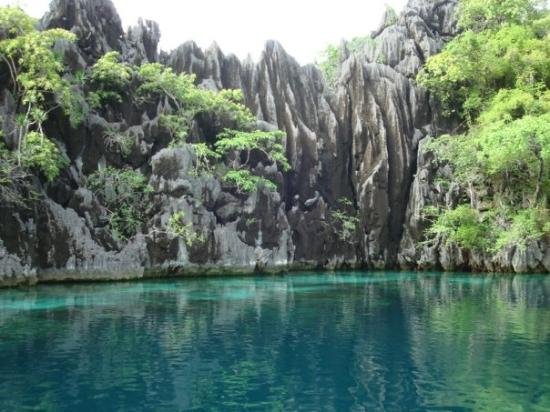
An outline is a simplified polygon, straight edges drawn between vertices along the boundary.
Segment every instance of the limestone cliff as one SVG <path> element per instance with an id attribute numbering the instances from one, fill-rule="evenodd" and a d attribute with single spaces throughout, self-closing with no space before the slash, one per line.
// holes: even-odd
<path id="1" fill-rule="evenodd" d="M 204 51 L 189 41 L 170 53 L 158 52 L 159 28 L 154 22 L 144 21 L 124 32 L 111 0 L 55 0 L 41 22 L 43 28 L 60 27 L 73 31 L 80 38 L 76 45 L 61 44 L 57 46 L 71 69 L 85 69 L 106 51 L 117 50 L 130 62 L 160 61 L 178 72 L 195 73 L 201 86 L 209 89 L 242 88 L 247 106 L 256 114 L 259 128 L 279 128 L 286 132 L 285 149 L 293 169 L 285 173 L 258 160 L 256 167 L 279 182 L 282 190 L 274 194 L 263 190 L 247 196 L 239 195 L 214 177 L 196 176 L 191 171 L 195 155 L 191 148 L 167 149 L 168 138 L 159 125 L 160 106 L 141 111 L 129 104 L 122 104 L 118 113 L 90 114 L 82 125 L 74 130 L 59 112 L 47 123 L 48 132 L 64 149 L 71 165 L 55 183 L 48 184 L 37 177 L 14 182 L 16 191 L 28 200 L 22 203 L 4 189 L 0 192 L 0 284 L 14 284 L 29 280 L 101 278 L 127 278 L 158 275 L 307 267 L 424 268 L 549 271 L 550 259 L 546 245 L 534 245 L 526 251 L 510 251 L 498 264 L 441 246 L 426 251 L 420 245 L 424 223 L 419 210 L 429 201 L 443 202 L 461 191 L 453 186 L 446 195 L 434 184 L 430 155 L 418 147 L 427 135 L 436 135 L 450 127 L 437 115 L 437 106 L 425 91 L 417 87 L 413 78 L 428 57 L 438 52 L 457 29 L 453 15 L 457 0 L 411 0 L 395 22 L 384 18 L 380 28 L 372 34 L 374 41 L 362 53 L 350 55 L 342 44 L 343 60 L 336 87 L 328 89 L 319 70 L 314 65 L 300 66 L 276 41 L 267 42 L 259 62 L 241 61 L 233 55 L 226 55 L 215 45 Z M 141 232 L 126 242 L 115 241 L 106 228 L 106 211 L 93 193 L 84 187 L 85 176 L 103 165 L 121 166 L 127 163 L 145 173 L 154 190 L 147 213 L 148 219 Z M 184 210 L 203 231 L 207 240 L 198 247 L 186 247 L 182 240 L 160 230 L 174 210 Z M 339 238 L 331 213 L 343 197 L 351 200 L 351 212 L 359 218 L 359 230 L 350 238 Z M 130 132 L 138 144 L 127 161 L 106 149 L 103 136 L 112 127 Z M 13 103 L 7 90 L 1 90 L 0 111 L 8 124 Z M 208 136 L 210 124 L 206 120 L 196 125 L 197 136 Z"/>

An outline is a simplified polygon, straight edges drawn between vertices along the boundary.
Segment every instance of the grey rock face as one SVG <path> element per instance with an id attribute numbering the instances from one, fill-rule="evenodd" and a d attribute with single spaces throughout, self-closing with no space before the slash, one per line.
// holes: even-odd
<path id="1" fill-rule="evenodd" d="M 78 37 L 78 45 L 83 54 L 93 60 L 112 50 L 121 51 L 124 35 L 120 18 L 111 0 L 52 0 L 49 12 L 41 19 L 41 26 L 46 29 L 53 28 L 62 28 L 73 32 Z"/>
<path id="2" fill-rule="evenodd" d="M 127 34 L 123 30 L 121 20 L 111 0 L 52 0 L 49 10 L 40 21 L 40 25 L 43 29 L 56 28 L 62 28 L 73 32 L 78 38 L 78 47 L 81 53 L 89 63 L 93 62 L 109 51 L 117 51 L 122 53 L 126 60 L 138 64 L 144 61 L 157 61 L 157 48 L 160 37 L 160 31 L 157 23 L 147 20 L 140 19 L 137 25 L 129 29 Z"/>
<path id="3" fill-rule="evenodd" d="M 176 71 L 194 72 L 201 82 L 217 88 L 241 88 L 245 92 L 247 105 L 253 109 L 258 119 L 276 125 L 287 133 L 285 147 L 294 170 L 285 177 L 283 199 L 288 205 L 295 196 L 308 200 L 318 191 L 328 209 L 336 208 L 337 200 L 344 197 L 352 200 L 360 218 L 363 235 L 355 241 L 359 245 L 356 259 L 372 267 L 390 267 L 396 265 L 409 190 L 416 165 L 417 142 L 433 130 L 433 109 L 425 92 L 416 87 L 412 79 L 427 57 L 439 51 L 447 38 L 456 31 L 452 12 L 457 2 L 450 0 L 441 2 L 412 1 L 396 22 L 381 28 L 372 41 L 374 47 L 366 52 L 364 60 L 351 56 L 344 63 L 336 89 L 333 93 L 326 89 L 320 73 L 314 66 L 301 67 L 277 42 L 268 42 L 259 63 L 240 62 L 232 56 L 225 57 L 216 46 L 203 52 L 193 43 L 186 43 L 164 59 Z M 330 247 L 334 232 L 327 228 L 326 214 L 320 213 L 316 221 L 308 221 L 309 232 L 317 233 L 315 242 L 310 233 L 299 236 L 299 230 L 294 226 L 297 259 L 307 259 L 339 253 Z M 294 214 L 307 214 L 299 208 Z M 301 222 L 296 216 L 292 221 Z"/>

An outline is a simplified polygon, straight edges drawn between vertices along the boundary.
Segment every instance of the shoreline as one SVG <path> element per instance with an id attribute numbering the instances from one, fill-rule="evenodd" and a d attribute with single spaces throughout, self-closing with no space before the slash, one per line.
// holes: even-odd
<path id="1" fill-rule="evenodd" d="M 0 279 L 0 289 L 6 289 L 24 287 L 33 287 L 39 285 L 60 284 L 128 282 L 151 280 L 178 280 L 186 278 L 225 278 L 245 276 L 265 276 L 291 274 L 299 272 L 350 272 L 354 271 L 375 272 L 383 272 L 387 271 L 398 272 L 431 273 L 461 273 L 465 275 L 491 274 L 501 276 L 531 274 L 550 275 L 548 271 L 517 272 L 511 271 L 467 271 L 462 269 L 448 270 L 434 268 L 416 269 L 395 267 L 391 268 L 374 268 L 363 265 L 347 265 L 325 266 L 313 263 L 299 263 L 295 264 L 260 268 L 249 266 L 237 266 L 233 267 L 209 265 L 208 266 L 164 267 L 138 268 L 126 270 L 88 270 L 78 271 L 49 269 L 30 276 L 23 277 L 19 276 Z"/>

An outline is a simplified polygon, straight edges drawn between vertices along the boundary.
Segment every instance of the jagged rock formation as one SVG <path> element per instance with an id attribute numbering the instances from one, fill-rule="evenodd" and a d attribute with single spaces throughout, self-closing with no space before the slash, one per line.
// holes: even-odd
<path id="1" fill-rule="evenodd" d="M 162 59 L 175 70 L 195 73 L 205 86 L 219 88 L 240 88 L 245 91 L 247 103 L 261 120 L 275 124 L 287 133 L 286 148 L 294 170 L 285 182 L 284 201 L 288 204 L 297 196 L 298 210 L 293 218 L 304 223 L 294 227 L 295 260 L 319 261 L 320 257 L 335 259 L 338 254 L 330 245 L 334 233 L 327 229 L 324 213 L 304 210 L 303 201 L 319 192 L 323 201 L 318 207 L 334 206 L 340 197 L 351 198 L 358 212 L 365 232 L 354 242 L 356 260 L 377 268 L 395 266 L 397 251 L 401 237 L 409 189 L 415 169 L 418 141 L 434 130 L 435 119 L 428 96 L 414 85 L 412 78 L 427 58 L 438 51 L 455 30 L 453 15 L 454 1 L 433 2 L 411 1 L 395 24 L 387 25 L 384 21 L 372 43 L 374 47 L 366 51 L 366 61 L 351 55 L 345 62 L 335 92 L 327 91 L 319 71 L 313 66 L 300 67 L 277 42 L 269 42 L 258 64 L 247 62 L 241 63 L 233 56 L 225 57 L 216 45 L 203 52 L 192 42 L 187 43 Z"/>
<path id="2" fill-rule="evenodd" d="M 424 231 L 428 223 L 422 212 L 425 206 L 441 206 L 456 207 L 459 203 L 470 202 L 466 188 L 462 187 L 453 181 L 452 171 L 448 165 L 440 163 L 431 151 L 423 149 L 421 143 L 417 163 L 417 172 L 409 195 L 403 236 L 401 242 L 398 259 L 400 267 L 407 268 L 440 268 L 446 270 L 466 270 L 506 272 L 546 272 L 550 270 L 550 251 L 547 244 L 542 241 L 532 241 L 525 247 L 509 246 L 495 256 L 474 251 L 464 250 L 458 247 L 440 242 L 430 245 L 422 243 Z"/>
<path id="3" fill-rule="evenodd" d="M 42 28 L 62 27 L 78 34 L 78 45 L 59 45 L 70 68 L 85 68 L 108 50 L 117 50 L 131 63 L 158 60 L 177 71 L 194 73 L 203 88 L 242 88 L 247 106 L 256 114 L 259 128 L 280 128 L 286 132 L 285 148 L 293 170 L 285 174 L 260 162 L 256 166 L 282 184 L 280 194 L 260 191 L 249 196 L 239 195 L 213 177 L 197 177 L 191 171 L 195 157 L 191 149 L 166 149 L 169 138 L 159 126 L 160 106 L 141 112 L 125 104 L 119 113 L 91 114 L 77 130 L 71 129 L 65 117 L 58 112 L 47 125 L 48 131 L 65 149 L 71 165 L 56 183 L 47 185 L 36 178 L 18 183 L 19 193 L 40 192 L 36 198 L 23 205 L 4 190 L 0 193 L 0 284 L 15 284 L 23 281 L 76 278 L 126 278 L 182 273 L 284 269 L 290 267 L 344 267 L 393 268 L 397 267 L 502 270 L 550 270 L 550 258 L 544 244 L 502 255 L 496 263 L 439 245 L 429 250 L 419 245 L 424 225 L 420 211 L 427 202 L 455 202 L 462 189 L 452 186 L 445 194 L 434 184 L 433 174 L 447 172 L 432 165 L 430 154 L 419 150 L 419 141 L 448 127 L 438 117 L 437 108 L 425 91 L 415 86 L 414 76 L 428 57 L 436 53 L 456 31 L 453 11 L 457 0 L 411 0 L 395 22 L 385 17 L 370 47 L 360 56 L 346 54 L 336 88 L 328 90 L 316 66 L 300 66 L 277 42 L 268 42 L 259 62 L 241 61 L 232 55 L 225 56 L 215 44 L 204 52 L 190 41 L 170 53 L 157 52 L 160 30 L 154 22 L 141 21 L 125 34 L 111 0 L 53 0 L 50 12 L 41 20 Z M 148 221 L 141 233 L 121 245 L 106 230 L 106 211 L 83 184 L 84 176 L 105 165 L 122 166 L 122 159 L 105 149 L 104 131 L 113 127 L 128 131 L 138 143 L 130 156 L 130 164 L 146 173 L 154 190 Z M 174 210 L 183 210 L 203 232 L 205 241 L 191 247 L 162 230 Z M 329 218 L 341 198 L 350 199 L 359 219 L 360 230 L 352 239 L 340 240 Z M 10 120 L 10 95 L 3 90 L 0 111 Z M 208 124 L 201 124 L 202 134 L 208 134 Z"/>

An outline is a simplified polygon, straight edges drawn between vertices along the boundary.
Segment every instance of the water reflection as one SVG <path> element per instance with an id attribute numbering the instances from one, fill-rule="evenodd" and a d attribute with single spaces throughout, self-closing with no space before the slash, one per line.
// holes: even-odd
<path id="1" fill-rule="evenodd" d="M 251 278 L 220 278 L 132 283 L 41 286 L 26 290 L 0 291 L 0 409 L 81 410 L 128 409 L 132 410 L 233 409 L 251 408 L 275 410 L 302 409 L 325 410 L 472 410 L 550 409 L 550 277 L 532 275 L 504 276 L 390 272 L 386 273 L 309 274 Z"/>

